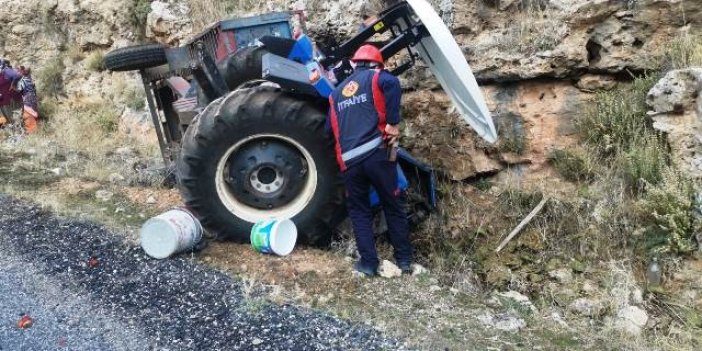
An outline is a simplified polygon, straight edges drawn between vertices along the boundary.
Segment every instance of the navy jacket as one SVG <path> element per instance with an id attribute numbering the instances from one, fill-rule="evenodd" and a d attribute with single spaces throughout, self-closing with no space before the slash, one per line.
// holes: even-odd
<path id="1" fill-rule="evenodd" d="M 330 107 L 329 116 L 327 120 L 327 131 L 333 134 L 336 146 L 337 160 L 342 171 L 364 159 L 372 153 L 376 148 L 367 151 L 350 159 L 344 159 L 341 155 L 347 155 L 351 151 L 383 137 L 386 124 L 397 125 L 401 120 L 400 111 L 401 93 L 402 93 L 399 79 L 386 71 L 361 67 L 345 80 L 339 84 L 329 97 Z"/>

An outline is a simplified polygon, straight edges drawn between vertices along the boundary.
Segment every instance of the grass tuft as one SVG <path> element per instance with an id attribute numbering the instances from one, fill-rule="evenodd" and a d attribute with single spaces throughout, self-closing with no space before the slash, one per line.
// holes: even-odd
<path id="1" fill-rule="evenodd" d="M 702 36 L 696 36 L 688 34 L 684 34 L 677 37 L 668 44 L 665 49 L 666 52 L 664 56 L 664 67 L 672 69 L 683 69 L 693 67 L 702 67 Z"/>
<path id="2" fill-rule="evenodd" d="M 151 0 L 131 0 L 127 6 L 128 16 L 130 24 L 138 41 L 142 41 L 145 37 L 146 33 L 146 29 L 147 17 L 151 10 Z"/>
<path id="3" fill-rule="evenodd" d="M 583 181 L 587 182 L 592 181 L 595 177 L 595 165 L 591 156 L 585 152 L 579 152 L 568 150 L 553 150 L 550 154 L 548 158 L 551 163 L 559 174 L 565 179 L 570 181 L 579 182 Z"/>
<path id="4" fill-rule="evenodd" d="M 101 51 L 94 51 L 86 58 L 85 65 L 88 70 L 95 72 L 101 72 L 106 69 L 105 64 L 104 57 L 104 53 Z"/>
<path id="5" fill-rule="evenodd" d="M 57 57 L 47 62 L 38 72 L 36 77 L 40 96 L 53 97 L 57 97 L 63 94 L 64 90 L 64 85 L 63 74 L 66 68 L 61 57 Z"/>

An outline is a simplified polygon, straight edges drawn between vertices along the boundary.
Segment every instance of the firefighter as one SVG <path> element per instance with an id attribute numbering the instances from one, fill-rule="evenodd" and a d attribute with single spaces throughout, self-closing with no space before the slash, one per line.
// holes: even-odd
<path id="1" fill-rule="evenodd" d="M 401 89 L 399 79 L 383 69 L 384 65 L 381 52 L 374 46 L 367 44 L 358 49 L 351 60 L 356 66 L 353 74 L 339 84 L 329 97 L 330 108 L 327 126 L 334 138 L 337 161 L 343 174 L 347 195 L 347 207 L 353 227 L 360 259 L 355 266 L 355 270 L 367 276 L 376 276 L 379 263 L 372 227 L 373 216 L 369 197 L 371 185 L 379 195 L 387 222 L 396 262 L 405 274 L 411 273 L 412 253 L 413 249 L 409 240 L 409 226 L 403 204 L 404 200 L 403 195 L 398 186 L 397 162 L 389 159 L 388 142 L 397 140 L 399 136 Z"/>

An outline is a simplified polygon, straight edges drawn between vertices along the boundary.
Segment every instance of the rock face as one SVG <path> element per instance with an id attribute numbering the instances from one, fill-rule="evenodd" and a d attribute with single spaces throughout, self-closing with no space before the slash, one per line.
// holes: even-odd
<path id="1" fill-rule="evenodd" d="M 676 70 L 669 72 L 651 89 L 647 96 L 647 103 L 651 109 L 651 114 L 654 121 L 654 128 L 666 133 L 673 157 L 673 161 L 692 179 L 702 180 L 702 99 L 700 95 L 702 91 L 702 68 L 692 68 L 694 69 Z"/>
<path id="2" fill-rule="evenodd" d="M 621 73 L 657 68 L 651 56 L 682 31 L 697 32 L 702 28 L 702 2 L 675 0 L 640 0 L 632 1 L 594 0 L 430 0 L 441 17 L 449 26 L 471 65 L 478 80 L 484 84 L 483 91 L 498 129 L 499 143 L 487 146 L 457 115 L 436 81 L 421 63 L 401 77 L 407 92 L 404 102 L 406 121 L 404 145 L 423 160 L 443 170 L 455 181 L 509 170 L 519 176 L 544 169 L 548 155 L 553 149 L 567 147 L 573 143 L 573 123 L 596 90 L 614 88 Z M 323 47 L 342 42 L 356 33 L 364 15 L 373 15 L 391 2 L 382 0 L 314 0 L 210 3 L 185 0 L 150 1 L 144 23 L 134 23 L 135 11 L 131 0 L 100 1 L 96 0 L 6 0 L 7 5 L 0 7 L 0 16 L 4 21 L 0 37 L 0 56 L 40 67 L 52 58 L 61 57 L 66 67 L 64 78 L 67 96 L 96 94 L 109 97 L 120 106 L 126 101 L 119 92 L 140 89 L 137 75 L 86 72 L 85 57 L 96 50 L 103 51 L 133 43 L 142 25 L 148 40 L 174 45 L 182 44 L 194 33 L 203 29 L 201 23 L 210 23 L 216 19 L 307 8 L 306 31 Z M 125 128 L 141 135 L 148 120 L 142 112 L 124 109 Z M 694 151 L 693 140 L 688 135 L 677 140 L 682 158 Z M 675 126 L 661 115 L 657 123 L 663 131 Z M 679 121 L 692 118 L 690 113 L 675 117 Z M 689 167 L 701 167 L 694 161 Z"/>

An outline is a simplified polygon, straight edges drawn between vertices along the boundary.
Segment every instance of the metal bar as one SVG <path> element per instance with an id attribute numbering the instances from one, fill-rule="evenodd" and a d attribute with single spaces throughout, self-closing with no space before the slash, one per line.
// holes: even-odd
<path id="1" fill-rule="evenodd" d="M 393 24 L 397 19 L 408 16 L 409 10 L 407 3 L 403 3 L 384 12 L 379 19 L 371 24 L 357 35 L 338 46 L 330 48 L 329 52 L 324 54 L 328 56 L 321 62 L 323 66 L 327 67 L 345 58 L 351 57 L 355 51 L 374 35 L 383 33 L 390 29 Z M 384 56 L 385 59 L 389 58 Z"/>
<path id="2" fill-rule="evenodd" d="M 153 88 L 151 84 L 144 76 L 144 70 L 140 71 L 141 74 L 147 101 L 158 140 L 162 156 L 165 164 L 171 163 L 168 149 L 167 142 L 164 137 L 163 133 L 162 126 L 156 105 L 154 101 Z"/>

